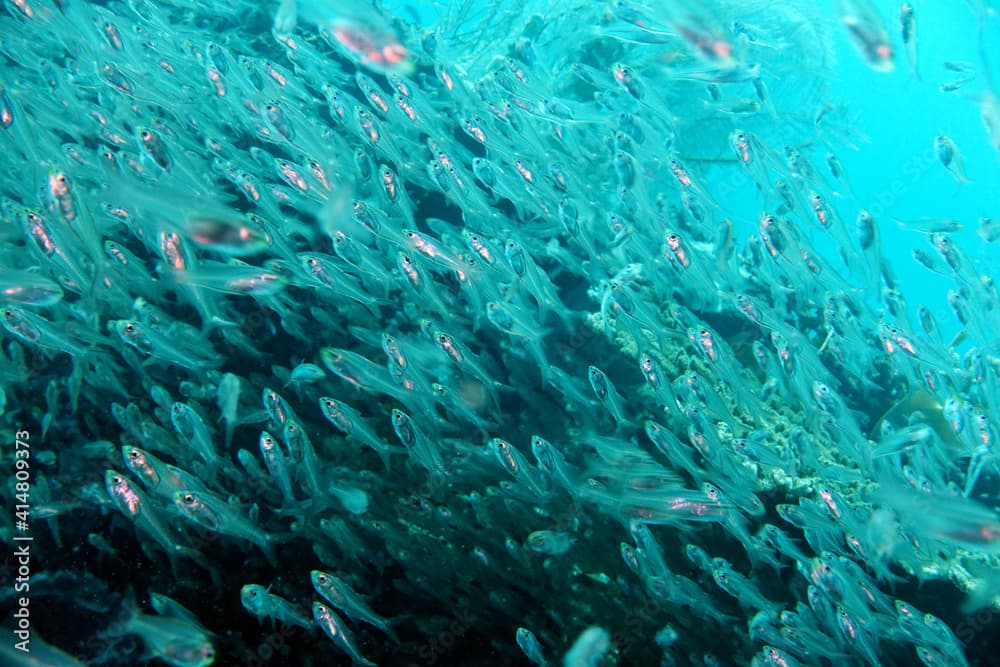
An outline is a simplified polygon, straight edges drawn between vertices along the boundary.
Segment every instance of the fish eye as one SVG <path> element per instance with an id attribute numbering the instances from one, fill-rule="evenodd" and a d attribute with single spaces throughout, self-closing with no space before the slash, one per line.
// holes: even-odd
<path id="1" fill-rule="evenodd" d="M 186 493 L 182 498 L 182 502 L 186 504 L 191 504 L 195 503 L 196 499 L 194 495 L 190 493 Z"/>
<path id="2" fill-rule="evenodd" d="M 112 478 L 112 483 L 116 485 L 122 484 L 124 481 L 122 477 L 118 475 L 117 475 Z"/>
<path id="3" fill-rule="evenodd" d="M 251 589 L 250 593 L 250 597 L 253 598 L 255 598 L 258 594 L 258 593 L 256 589 Z"/>
<path id="4" fill-rule="evenodd" d="M 131 322 L 126 324 L 124 328 L 127 333 L 133 333 L 135 329 L 135 325 Z"/>
<path id="5" fill-rule="evenodd" d="M 325 574 L 321 574 L 317 576 L 317 581 L 322 584 L 328 583 L 327 582 L 327 578 Z"/>
<path id="6" fill-rule="evenodd" d="M 136 460 L 140 460 L 142 458 L 140 454 L 137 450 L 133 450 L 129 452 L 129 458 L 134 461 Z"/>

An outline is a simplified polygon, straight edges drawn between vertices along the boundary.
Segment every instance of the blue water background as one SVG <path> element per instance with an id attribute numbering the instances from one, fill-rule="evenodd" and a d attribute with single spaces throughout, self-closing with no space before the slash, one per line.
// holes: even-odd
<path id="1" fill-rule="evenodd" d="M 854 220 L 861 207 L 870 210 L 880 225 L 884 255 L 891 264 L 914 322 L 917 304 L 928 306 L 947 340 L 962 328 L 946 302 L 947 291 L 956 287 L 952 278 L 935 274 L 917 263 L 910 254 L 917 247 L 936 255 L 927 235 L 901 226 L 896 220 L 913 221 L 928 218 L 960 219 L 965 228 L 952 236 L 967 258 L 975 262 L 981 275 L 1000 275 L 1000 243 L 986 244 L 976 233 L 979 217 L 1000 217 L 1000 153 L 992 145 L 981 115 L 981 100 L 990 83 L 981 67 L 978 15 L 966 1 L 913 2 L 917 24 L 919 80 L 913 79 L 900 36 L 898 1 L 875 0 L 895 48 L 895 69 L 882 73 L 869 67 L 850 41 L 847 30 L 837 20 L 836 0 L 819 0 L 812 15 L 828 37 L 829 68 L 815 71 L 804 70 L 796 85 L 804 85 L 811 78 L 824 78 L 828 88 L 815 99 L 813 108 L 779 109 L 779 113 L 812 114 L 828 99 L 843 104 L 857 134 L 867 139 L 856 142 L 813 136 L 801 128 L 780 139 L 801 147 L 818 140 L 807 152 L 824 173 L 823 154 L 832 149 L 846 169 L 854 197 L 830 197 L 854 237 Z M 723 203 L 724 215 L 732 218 L 740 241 L 753 231 L 766 201 L 745 181 L 742 189 L 732 190 Z M 942 133 L 954 139 L 964 156 L 966 172 L 971 181 L 960 187 L 934 154 L 934 138 Z M 454 7 L 448 3 L 414 3 L 386 2 L 385 6 L 431 27 Z M 944 61 L 963 61 L 977 66 L 978 76 L 957 93 L 942 93 L 938 86 L 960 76 L 943 68 Z M 811 241 L 837 265 L 837 253 L 825 236 L 807 228 Z M 732 177 L 732 168 L 709 171 L 708 188 Z M 490 3 L 476 2 L 468 9 L 470 18 L 485 16 Z M 559 11 L 559 5 L 541 0 L 535 3 L 538 12 Z M 1000 29 L 986 35 L 987 43 L 1000 44 Z M 747 22 L 753 22 L 755 3 L 747 1 Z M 771 89 L 780 90 L 781 82 L 770 80 Z M 721 145 L 718 154 L 725 157 L 728 146 Z"/>
<path id="2" fill-rule="evenodd" d="M 979 218 L 1000 216 L 1000 155 L 993 147 L 981 115 L 980 101 L 987 85 L 984 72 L 958 93 L 941 93 L 937 86 L 958 76 L 942 67 L 947 60 L 979 64 L 978 19 L 966 2 L 913 2 L 917 18 L 919 82 L 912 79 L 898 36 L 898 3 L 878 2 L 897 46 L 895 71 L 887 74 L 869 69 L 851 45 L 845 29 L 833 31 L 836 69 L 830 79 L 833 95 L 846 99 L 857 112 L 861 129 L 870 140 L 855 150 L 843 149 L 838 154 L 850 176 L 857 204 L 869 209 L 880 223 L 886 257 L 894 268 L 911 312 L 922 302 L 935 315 L 946 339 L 962 328 L 945 301 L 947 290 L 954 288 L 953 280 L 930 272 L 911 258 L 914 247 L 935 252 L 924 234 L 903 228 L 892 219 L 953 218 L 962 221 L 966 227 L 953 237 L 968 258 L 977 262 L 980 273 L 996 277 L 1000 271 L 1000 243 L 986 244 L 976 233 Z M 934 136 L 941 134 L 952 137 L 964 155 L 967 174 L 972 181 L 958 188 L 955 180 L 937 160 L 933 146 Z M 852 221 L 857 208 L 840 204 L 839 210 Z"/>

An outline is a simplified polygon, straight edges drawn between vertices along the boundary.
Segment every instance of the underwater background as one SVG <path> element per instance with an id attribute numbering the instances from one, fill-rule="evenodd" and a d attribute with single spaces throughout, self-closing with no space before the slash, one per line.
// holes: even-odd
<path id="1" fill-rule="evenodd" d="M 1000 11 L 991 0 L 942 2 L 701 0 L 484 2 L 4 0 L 0 21 L 0 454 L 3 472 L 0 665 L 26 665 L 967 665 L 1000 664 L 1000 493 L 1000 293 L 1000 89 L 997 84 Z"/>

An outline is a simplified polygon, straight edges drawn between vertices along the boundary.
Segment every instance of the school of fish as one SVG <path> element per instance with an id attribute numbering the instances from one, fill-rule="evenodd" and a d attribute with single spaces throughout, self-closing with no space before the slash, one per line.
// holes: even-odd
<path id="1" fill-rule="evenodd" d="M 916 220 L 927 244 L 911 251 L 918 264 L 948 281 L 953 322 L 941 323 L 897 278 L 882 236 L 889 219 L 855 196 L 840 156 L 865 144 L 850 105 L 827 94 L 835 34 L 878 76 L 903 76 L 979 106 L 982 143 L 1000 150 L 1000 95 L 985 53 L 1000 17 L 989 1 L 954 3 L 978 20 L 982 62 L 927 63 L 919 59 L 920 3 L 833 0 L 828 9 L 806 1 L 658 0 L 391 3 L 362 0 L 108 0 L 5 0 L 0 25 L 0 419 L 5 433 L 31 432 L 32 653 L 0 648 L 9 665 L 565 665 L 968 665 L 997 654 L 995 606 L 1000 598 L 1000 293 L 955 233 L 976 224 L 983 249 L 1000 240 L 996 221 Z M 952 136 L 927 136 L 945 197 L 976 179 Z M 14 550 L 15 513 L 0 513 L 0 537 Z"/>

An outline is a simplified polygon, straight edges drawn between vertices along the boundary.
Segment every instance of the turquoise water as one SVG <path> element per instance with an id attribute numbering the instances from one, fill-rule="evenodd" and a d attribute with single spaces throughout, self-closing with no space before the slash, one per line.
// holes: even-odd
<path id="1" fill-rule="evenodd" d="M 996 665 L 1000 402 L 1000 227 L 1000 94 L 995 77 L 1000 18 L 991 3 L 763 2 L 752 0 L 613 2 L 100 2 L 9 1 L 0 15 L 0 401 L 4 470 L 1 663 L 16 665 L 820 665 Z M 917 39 L 906 44 L 900 11 L 912 3 Z"/>
<path id="2" fill-rule="evenodd" d="M 996 248 L 983 243 L 975 235 L 977 219 L 990 216 L 997 203 L 998 164 L 995 151 L 987 140 L 977 101 L 989 85 L 980 77 L 956 93 L 942 95 L 938 85 L 956 78 L 942 66 L 945 61 L 977 62 L 980 44 L 970 37 L 978 32 L 978 18 L 963 5 L 947 6 L 941 3 L 924 3 L 920 6 L 918 82 L 910 78 L 905 60 L 900 61 L 898 71 L 888 77 L 872 71 L 853 56 L 845 34 L 837 34 L 838 72 L 831 83 L 837 94 L 851 100 L 870 142 L 857 151 L 848 151 L 840 158 L 850 172 L 861 177 L 852 183 L 859 199 L 883 210 L 883 216 L 907 220 L 926 218 L 950 218 L 962 221 L 965 227 L 956 236 L 981 263 L 983 272 L 996 276 L 1000 259 Z M 948 284 L 922 268 L 908 254 L 913 247 L 927 247 L 925 235 L 886 224 L 886 237 L 898 241 L 890 251 L 903 283 L 914 287 L 913 292 L 945 322 L 950 313 L 944 298 Z M 935 159 L 932 138 L 939 133 L 952 136 L 963 148 L 971 182 L 956 190 L 954 180 Z M 943 31 L 932 27 L 947 26 Z"/>

